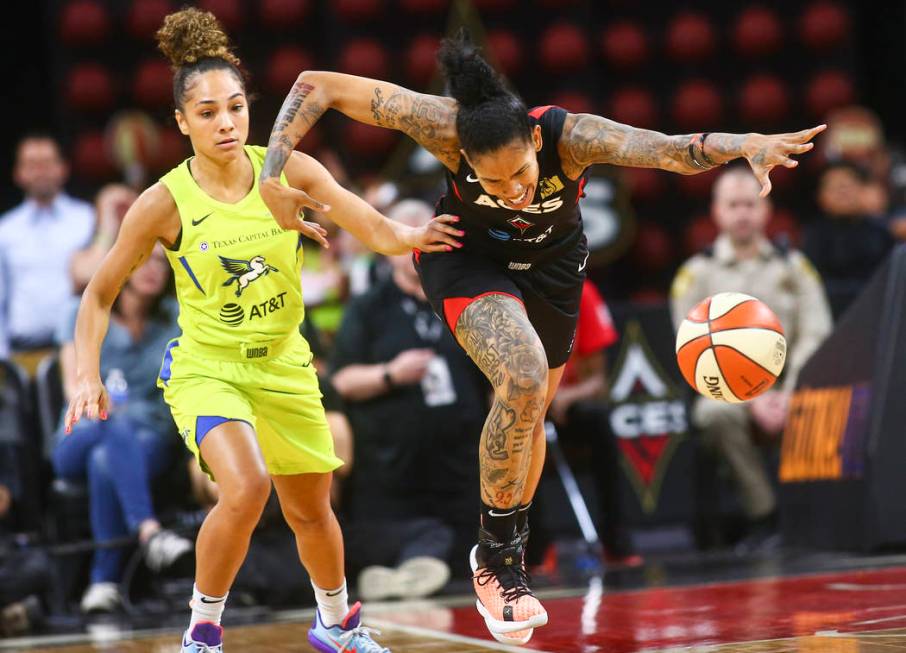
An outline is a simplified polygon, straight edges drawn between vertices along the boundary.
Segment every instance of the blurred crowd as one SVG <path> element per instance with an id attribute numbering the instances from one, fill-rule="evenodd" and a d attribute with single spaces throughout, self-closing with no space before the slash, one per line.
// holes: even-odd
<path id="1" fill-rule="evenodd" d="M 84 422 L 65 436 L 58 421 L 76 378 L 73 341 L 78 298 L 116 239 L 123 217 L 140 190 L 118 183 L 104 186 L 90 202 L 67 195 L 68 159 L 53 134 L 24 135 L 17 148 L 13 176 L 24 200 L 0 215 L 0 358 L 4 364 L 3 422 L 21 427 L 0 429 L 0 636 L 19 633 L 40 624 L 40 615 L 76 608 L 83 613 L 115 612 L 130 602 L 130 576 L 137 564 L 150 575 L 186 574 L 191 565 L 195 517 L 217 501 L 217 489 L 183 450 L 155 383 L 165 342 L 178 332 L 170 268 L 159 250 L 131 276 L 116 303 L 102 354 L 102 376 L 115 406 L 107 422 Z M 433 594 L 467 573 L 463 561 L 474 538 L 478 485 L 475 451 L 489 399 L 489 387 L 427 304 L 409 256 L 385 258 L 372 254 L 322 216 L 314 215 L 330 232 L 330 249 L 306 241 L 302 277 L 307 319 L 299 328 L 311 340 L 338 455 L 347 462 L 335 475 L 334 504 L 344 523 L 349 571 L 364 599 L 411 598 Z M 703 446 L 730 470 L 748 526 L 740 551 L 777 546 L 777 513 L 772 474 L 760 450 L 778 446 L 797 372 L 847 310 L 898 240 L 906 240 L 906 158 L 886 142 L 878 118 L 863 106 L 835 111 L 819 144 L 811 214 L 796 216 L 802 235 L 798 250 L 790 238 L 767 236 L 773 208 L 745 167 L 729 166 L 713 185 L 711 211 L 718 239 L 677 269 L 670 291 L 672 316 L 677 324 L 694 304 L 717 291 L 734 290 L 756 295 L 775 309 L 785 326 L 790 347 L 789 367 L 775 390 L 744 406 L 698 399 L 691 414 Z M 619 338 L 599 288 L 587 282 L 574 354 L 549 416 L 569 446 L 591 455 L 606 564 L 641 565 L 619 507 L 619 455 L 608 421 L 607 351 Z M 291 533 L 282 525 L 275 499 L 263 519 L 236 589 L 254 601 L 303 603 L 311 589 L 298 565 L 280 563 L 295 558 Z M 420 199 L 408 198 L 390 179 L 353 184 L 366 200 L 395 220 L 415 225 L 431 219 L 433 208 Z M 81 563 L 47 564 L 48 551 L 66 542 L 86 543 Z M 538 566 L 549 558 L 556 534 L 543 533 L 543 518 L 529 558 Z M 337 161 L 325 161 L 340 180 L 346 178 Z"/>

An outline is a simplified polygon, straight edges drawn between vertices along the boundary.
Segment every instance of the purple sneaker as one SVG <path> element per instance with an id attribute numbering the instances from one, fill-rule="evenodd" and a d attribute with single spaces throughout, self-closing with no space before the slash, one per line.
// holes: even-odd
<path id="1" fill-rule="evenodd" d="M 222 642 L 223 636 L 223 628 L 216 624 L 206 621 L 201 621 L 196 624 L 190 633 L 187 629 L 183 637 L 181 653 L 223 653 L 223 648 Z"/>
<path id="2" fill-rule="evenodd" d="M 380 632 L 360 625 L 361 619 L 361 604 L 357 601 L 340 624 L 328 627 L 323 624 L 319 610 L 316 614 L 312 627 L 309 631 L 308 636 L 309 641 L 316 650 L 322 653 L 391 653 L 389 649 L 381 646 L 372 639 L 370 632 Z"/>

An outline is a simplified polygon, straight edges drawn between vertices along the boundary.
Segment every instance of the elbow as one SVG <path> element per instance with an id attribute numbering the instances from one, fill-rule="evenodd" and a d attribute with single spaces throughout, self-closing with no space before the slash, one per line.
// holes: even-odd
<path id="1" fill-rule="evenodd" d="M 310 87 L 307 96 L 317 94 L 321 104 L 329 108 L 333 99 L 329 91 L 330 86 L 327 80 L 329 73 L 322 71 L 303 70 L 297 77 L 294 88 L 300 89 L 306 86 Z"/>

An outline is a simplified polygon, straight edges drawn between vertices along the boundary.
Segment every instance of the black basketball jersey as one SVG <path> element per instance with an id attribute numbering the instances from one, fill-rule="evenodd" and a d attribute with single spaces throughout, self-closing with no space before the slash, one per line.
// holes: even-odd
<path id="1" fill-rule="evenodd" d="M 537 154 L 539 166 L 539 178 L 533 201 L 529 206 L 518 211 L 507 207 L 504 201 L 484 191 L 467 161 L 462 156 L 457 173 L 447 172 L 447 192 L 438 203 L 438 212 L 460 216 L 460 226 L 467 234 L 462 240 L 466 248 L 479 251 L 493 258 L 507 263 L 511 270 L 529 269 L 534 263 L 548 260 L 564 253 L 578 244 L 583 236 L 579 203 L 587 177 L 586 171 L 576 180 L 569 179 L 562 170 L 558 147 L 567 112 L 557 106 L 542 106 L 529 111 L 531 125 L 541 125 L 542 148 Z"/>

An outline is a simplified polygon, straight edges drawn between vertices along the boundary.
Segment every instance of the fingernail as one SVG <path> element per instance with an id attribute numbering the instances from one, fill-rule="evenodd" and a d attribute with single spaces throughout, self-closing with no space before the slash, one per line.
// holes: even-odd
<path id="1" fill-rule="evenodd" d="M 65 433 L 68 434 L 72 433 L 71 432 L 71 427 L 67 426 L 65 429 Z"/>
<path id="2" fill-rule="evenodd" d="M 453 222 L 459 222 L 460 220 L 461 219 L 457 216 L 454 216 Z"/>
<path id="3" fill-rule="evenodd" d="M 457 247 L 459 248 L 463 247 L 463 244 L 461 243 L 457 243 Z"/>
<path id="4" fill-rule="evenodd" d="M 107 411 L 105 410 L 103 410 L 99 412 L 99 415 L 102 420 L 106 420 L 108 416 Z"/>
<path id="5" fill-rule="evenodd" d="M 453 248 L 449 245 L 446 245 L 445 248 L 446 251 L 451 251 L 452 249 Z"/>
<path id="6" fill-rule="evenodd" d="M 461 230 L 457 232 L 459 236 L 464 236 L 465 234 L 465 232 Z"/>

